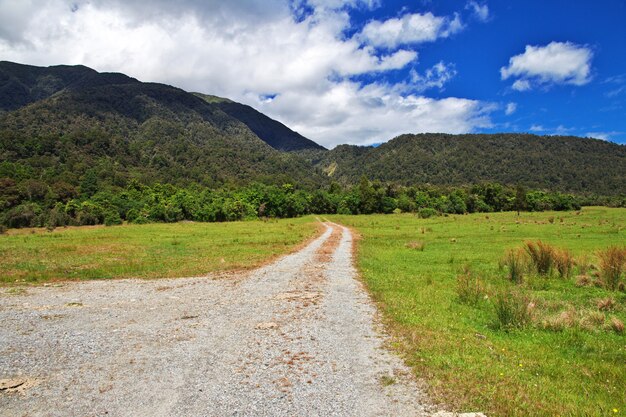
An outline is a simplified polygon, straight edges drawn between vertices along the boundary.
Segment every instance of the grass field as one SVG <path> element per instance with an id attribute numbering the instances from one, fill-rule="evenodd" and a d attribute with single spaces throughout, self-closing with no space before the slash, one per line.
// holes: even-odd
<path id="1" fill-rule="evenodd" d="M 362 236 L 358 246 L 358 266 L 364 281 L 378 303 L 399 350 L 417 373 L 428 381 L 434 398 L 464 411 L 481 410 L 492 416 L 597 416 L 626 415 L 626 335 L 613 328 L 612 319 L 626 321 L 626 292 L 608 290 L 594 285 L 576 286 L 577 266 L 570 278 L 544 277 L 528 272 L 520 285 L 507 279 L 508 268 L 498 266 L 507 249 L 522 247 L 524 241 L 540 239 L 559 248 L 568 249 L 579 261 L 587 256 L 585 263 L 598 264 L 597 250 L 612 245 L 626 245 L 626 210 L 586 207 L 579 213 L 500 213 L 418 219 L 412 215 L 331 216 L 332 220 L 351 227 Z M 522 298 L 532 321 L 517 328 L 503 328 L 495 313 L 497 295 L 504 292 L 512 299 Z M 462 289 L 468 286 L 475 290 L 475 297 L 461 300 Z"/>
<path id="2" fill-rule="evenodd" d="M 36 283 L 54 280 L 76 280 L 131 277 L 150 278 L 196 276 L 210 272 L 251 268 L 259 265 L 275 256 L 288 252 L 315 233 L 319 225 L 312 216 L 297 219 L 220 223 L 193 223 L 130 225 L 108 227 L 100 226 L 59 228 L 51 232 L 44 229 L 29 229 L 11 230 L 6 234 L 0 236 L 0 284 Z"/>

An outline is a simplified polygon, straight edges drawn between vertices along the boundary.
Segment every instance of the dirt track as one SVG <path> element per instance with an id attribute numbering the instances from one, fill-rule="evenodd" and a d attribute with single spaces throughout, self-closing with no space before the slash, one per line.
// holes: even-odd
<path id="1" fill-rule="evenodd" d="M 431 415 L 435 412 L 400 360 L 383 348 L 384 338 L 376 329 L 375 310 L 356 278 L 351 259 L 352 238 L 348 229 L 327 223 L 325 233 L 303 249 L 255 271 L 221 279 L 202 278 L 96 281 L 64 284 L 59 287 L 30 287 L 25 295 L 0 295 L 0 414 L 10 416 L 97 416 L 412 416 Z"/>

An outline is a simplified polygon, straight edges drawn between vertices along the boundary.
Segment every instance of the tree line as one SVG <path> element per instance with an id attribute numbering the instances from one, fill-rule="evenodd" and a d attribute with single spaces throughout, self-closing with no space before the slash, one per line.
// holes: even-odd
<path id="1" fill-rule="evenodd" d="M 34 190 L 27 182 L 19 187 L 9 178 L 0 179 L 0 222 L 5 228 L 36 227 L 56 227 L 70 225 L 112 225 L 124 223 L 175 222 L 184 220 L 204 222 L 216 222 L 263 218 L 287 218 L 310 214 L 362 214 L 411 212 L 425 218 L 438 215 L 506 211 L 579 210 L 582 205 L 599 204 L 618 206 L 626 206 L 624 197 L 607 199 L 583 197 L 570 194 L 504 186 L 496 183 L 487 183 L 464 187 L 445 188 L 426 185 L 409 187 L 370 181 L 364 176 L 356 186 L 341 187 L 337 182 L 316 190 L 303 189 L 291 184 L 276 185 L 253 183 L 244 187 L 212 189 L 195 185 L 184 187 L 158 183 L 148 186 L 132 180 L 125 188 L 99 189 L 97 176 L 86 174 L 78 189 L 55 189 L 38 183 Z"/>

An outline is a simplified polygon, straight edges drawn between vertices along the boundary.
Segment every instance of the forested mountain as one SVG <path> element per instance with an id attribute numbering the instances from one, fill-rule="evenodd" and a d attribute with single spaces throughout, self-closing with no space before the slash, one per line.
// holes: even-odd
<path id="1" fill-rule="evenodd" d="M 232 101 L 228 99 L 197 93 L 193 93 L 210 103 L 214 103 L 225 113 L 242 122 L 260 138 L 274 148 L 283 151 L 322 150 L 326 149 L 309 139 L 290 129 L 281 123 L 270 118 L 249 106 Z"/>
<path id="2" fill-rule="evenodd" d="M 60 66 L 44 68 L 0 62 L 1 109 L 0 118 L 0 176 L 19 183 L 26 180 L 55 188 L 76 188 L 87 173 L 94 173 L 103 186 L 124 186 L 132 179 L 145 183 L 164 182 L 182 185 L 197 184 L 212 187 L 256 181 L 275 183 L 294 183 L 312 187 L 324 182 L 324 177 L 298 156 L 278 151 L 262 140 L 243 122 L 221 110 L 219 105 L 177 88 L 161 84 L 140 82 L 122 74 L 100 73 L 85 67 Z M 289 129 L 275 121 L 282 135 Z M 264 122 L 270 126 L 269 118 Z"/>
<path id="3" fill-rule="evenodd" d="M 360 147 L 348 145 L 341 145 L 328 152 L 317 154 L 317 164 L 329 175 L 343 184 L 355 183 L 363 174 L 374 180 L 409 185 L 429 183 L 435 185 L 458 185 L 494 182 L 511 185 L 519 184 L 534 189 L 547 189 L 589 194 L 613 195 L 626 193 L 626 146 L 594 139 L 557 136 L 539 136 L 527 134 L 472 134 L 460 135 L 438 134 L 420 134 L 416 135 L 403 135 L 377 147 Z"/>
<path id="4" fill-rule="evenodd" d="M 167 85 L 141 82 L 122 74 L 97 72 L 84 66 L 36 67 L 0 61 L 0 214 L 31 203 L 47 209 L 75 200 L 85 202 L 99 192 L 114 193 L 143 186 L 159 188 L 159 184 L 169 184 L 186 189 L 235 189 L 255 183 L 277 185 L 292 184 L 279 193 L 292 196 L 292 191 L 333 190 L 333 198 L 319 194 L 309 198 L 303 195 L 302 207 L 312 204 L 310 211 L 338 210 L 343 207 L 344 212 L 372 212 L 383 206 L 385 212 L 396 207 L 384 198 L 399 199 L 401 195 L 413 196 L 401 208 L 422 207 L 414 201 L 418 188 L 430 190 L 430 198 L 438 198 L 432 187 L 464 186 L 464 194 L 470 204 L 473 195 L 481 195 L 484 183 L 497 183 L 508 186 L 508 200 L 514 186 L 521 185 L 528 189 L 559 191 L 590 195 L 618 196 L 626 194 L 626 146 L 590 139 L 520 134 L 467 135 L 427 134 L 400 136 L 378 147 L 339 146 L 329 151 L 250 107 L 224 98 L 189 92 Z M 373 185 L 382 204 L 367 204 L 350 194 L 353 186 L 364 190 L 353 195 L 369 194 L 362 176 L 378 181 Z M 444 213 L 451 208 L 440 202 L 433 206 Z M 491 203 L 486 205 L 495 210 L 511 205 Z M 411 190 L 397 194 L 397 185 L 409 186 Z M 270 208 L 270 203 L 256 199 L 254 204 Z M 152 194 L 146 193 L 143 198 L 154 203 Z M 338 185 L 348 192 L 345 202 Z"/>

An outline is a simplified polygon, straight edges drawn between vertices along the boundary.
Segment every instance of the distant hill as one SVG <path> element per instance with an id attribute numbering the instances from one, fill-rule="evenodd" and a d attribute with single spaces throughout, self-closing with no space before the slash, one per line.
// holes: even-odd
<path id="1" fill-rule="evenodd" d="M 299 183 L 312 186 L 325 179 L 299 156 L 279 151 L 256 135 L 245 123 L 223 111 L 218 102 L 211 102 L 177 88 L 161 84 L 140 82 L 123 74 L 99 73 L 86 67 L 59 66 L 44 68 L 0 61 L 0 177 L 42 177 L 46 182 L 62 181 L 76 186 L 87 170 L 96 170 L 104 183 L 121 185 L 131 179 L 149 183 L 155 181 L 212 186 L 246 183 L 252 181 Z M 264 135 L 285 148 L 290 148 L 289 139 L 309 141 L 277 122 L 263 116 Z M 300 149 L 305 145 L 298 143 L 290 147 Z"/>
<path id="2" fill-rule="evenodd" d="M 403 135 L 377 147 L 360 147 L 348 145 L 341 145 L 328 152 L 318 155 L 317 165 L 333 178 L 344 183 L 354 183 L 363 175 L 367 175 L 370 179 L 405 184 L 463 185 L 484 182 L 496 182 L 512 185 L 521 184 L 531 188 L 556 190 L 589 194 L 593 193 L 611 195 L 626 193 L 626 146 L 594 139 L 557 136 L 539 136 L 527 134 L 472 134 L 460 135 L 438 134 L 419 134 L 415 135 Z"/>

